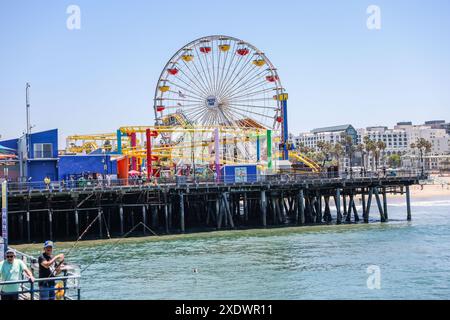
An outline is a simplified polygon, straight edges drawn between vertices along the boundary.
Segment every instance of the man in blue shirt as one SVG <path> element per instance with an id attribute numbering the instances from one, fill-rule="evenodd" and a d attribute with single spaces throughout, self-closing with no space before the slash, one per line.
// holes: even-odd
<path id="1" fill-rule="evenodd" d="M 0 281 L 17 281 L 22 280 L 22 276 L 24 272 L 25 272 L 31 282 L 34 282 L 34 278 L 31 272 L 27 267 L 23 261 L 15 259 L 16 255 L 14 250 L 8 250 L 5 255 L 5 260 L 0 263 Z M 0 285 L 1 293 L 1 300 L 18 300 L 19 296 L 20 284 L 11 284 L 7 285 Z"/>

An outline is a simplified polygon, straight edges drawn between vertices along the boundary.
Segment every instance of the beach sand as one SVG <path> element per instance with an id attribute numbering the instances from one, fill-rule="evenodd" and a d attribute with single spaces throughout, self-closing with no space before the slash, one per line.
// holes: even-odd
<path id="1" fill-rule="evenodd" d="M 410 187 L 411 201 L 417 200 L 432 199 L 438 198 L 443 200 L 450 199 L 450 177 L 442 177 L 432 176 L 432 178 L 436 178 L 433 183 L 429 183 L 421 185 L 415 185 Z M 396 195 L 389 195 L 389 199 L 405 199 L 405 194 L 398 194 Z"/>

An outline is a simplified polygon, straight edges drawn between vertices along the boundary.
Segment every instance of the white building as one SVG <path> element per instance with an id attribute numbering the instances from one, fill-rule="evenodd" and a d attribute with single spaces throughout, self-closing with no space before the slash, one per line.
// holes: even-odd
<path id="1" fill-rule="evenodd" d="M 296 146 L 302 145 L 309 148 L 319 152 L 317 145 L 318 142 L 327 142 L 333 144 L 340 142 L 343 138 L 343 136 L 347 135 L 352 136 L 355 142 L 357 138 L 357 132 L 352 125 L 344 125 L 329 127 L 314 129 L 309 132 L 305 133 L 301 133 L 295 138 L 295 142 Z"/>
<path id="2" fill-rule="evenodd" d="M 411 144 L 415 143 L 422 138 L 430 142 L 432 146 L 431 151 L 424 159 L 427 169 L 434 170 L 439 168 L 448 161 L 447 155 L 450 155 L 450 137 L 445 126 L 445 121 L 431 121 L 426 125 L 414 125 L 410 122 L 399 122 L 393 129 L 383 126 L 378 126 L 355 130 L 351 125 L 346 125 L 312 130 L 311 132 L 299 134 L 295 139 L 296 145 L 302 144 L 314 150 L 318 151 L 317 143 L 321 141 L 333 144 L 340 142 L 343 133 L 353 135 L 355 135 L 355 144 L 363 144 L 365 136 L 369 137 L 373 141 L 383 141 L 387 148 L 381 154 L 379 158 L 384 160 L 377 164 L 377 167 L 388 166 L 388 157 L 394 154 L 401 155 L 404 167 L 419 167 L 418 158 L 419 150 L 411 148 Z M 370 155 L 365 155 L 365 162 L 368 167 L 375 167 L 375 160 L 372 154 Z M 344 159 L 343 166 L 347 167 L 349 163 L 348 159 Z M 357 159 L 352 163 L 359 163 Z M 357 154 L 357 158 L 363 156 Z"/>
<path id="3" fill-rule="evenodd" d="M 432 146 L 431 154 L 436 155 L 448 154 L 450 151 L 450 137 L 445 129 L 439 129 L 424 125 L 413 125 L 410 123 L 399 123 L 394 128 L 398 130 L 403 130 L 407 133 L 409 141 L 409 145 L 417 142 L 421 138 L 431 142 Z"/>

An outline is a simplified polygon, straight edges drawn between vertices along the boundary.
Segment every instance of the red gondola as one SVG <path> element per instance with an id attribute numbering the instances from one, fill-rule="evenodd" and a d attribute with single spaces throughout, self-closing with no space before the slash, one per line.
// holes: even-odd
<path id="1" fill-rule="evenodd" d="M 178 69 L 174 68 L 169 69 L 167 70 L 169 74 L 174 75 L 178 74 Z"/>
<path id="2" fill-rule="evenodd" d="M 240 56 L 244 56 L 248 54 L 249 54 L 250 50 L 247 48 L 242 48 L 237 50 L 237 54 L 242 55 Z"/>
<path id="3" fill-rule="evenodd" d="M 275 82 L 279 79 L 278 76 L 274 76 L 270 75 L 266 77 L 266 80 L 270 82 Z"/>
<path id="4" fill-rule="evenodd" d="M 205 53 L 205 54 L 210 53 L 212 49 L 210 48 L 212 47 L 200 47 L 200 52 Z"/>
<path id="5" fill-rule="evenodd" d="M 165 107 L 163 106 L 157 106 L 156 108 L 157 112 L 161 112 L 165 110 Z"/>

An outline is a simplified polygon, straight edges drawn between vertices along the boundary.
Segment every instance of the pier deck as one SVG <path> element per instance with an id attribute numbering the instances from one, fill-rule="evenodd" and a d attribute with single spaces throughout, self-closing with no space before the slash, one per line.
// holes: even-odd
<path id="1" fill-rule="evenodd" d="M 308 176 L 285 174 L 269 176 L 258 176 L 255 182 L 229 183 L 197 180 L 180 183 L 173 181 L 160 182 L 158 185 L 117 181 L 99 183 L 81 187 L 77 185 L 53 185 L 50 189 L 33 187 L 29 185 L 10 185 L 8 195 L 10 242 L 15 243 L 29 243 L 47 239 L 60 240 L 75 240 L 96 219 L 86 236 L 89 240 L 123 236 L 137 224 L 143 224 L 133 234 L 150 235 L 150 231 L 163 234 L 216 230 L 334 223 L 363 222 L 368 223 L 373 203 L 377 209 L 377 215 L 382 223 L 388 221 L 387 194 L 398 193 L 405 194 L 407 206 L 406 218 L 411 219 L 409 187 L 419 183 L 420 176 L 405 174 L 395 177 L 370 177 L 330 178 L 318 175 Z M 358 212 L 356 204 L 357 197 L 362 203 L 362 211 Z"/>

